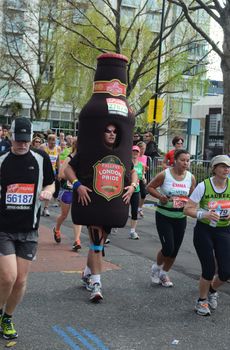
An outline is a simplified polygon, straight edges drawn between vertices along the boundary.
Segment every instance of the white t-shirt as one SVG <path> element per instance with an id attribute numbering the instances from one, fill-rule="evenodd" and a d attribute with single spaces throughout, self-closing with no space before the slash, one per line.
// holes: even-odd
<path id="1" fill-rule="evenodd" d="M 198 203 L 200 202 L 203 196 L 205 191 L 205 187 L 204 182 L 202 182 L 198 184 L 190 196 L 190 198 L 193 202 Z M 211 177 L 210 179 L 214 190 L 217 193 L 222 193 L 227 189 L 221 189 L 216 187 L 213 182 L 213 177 Z"/>

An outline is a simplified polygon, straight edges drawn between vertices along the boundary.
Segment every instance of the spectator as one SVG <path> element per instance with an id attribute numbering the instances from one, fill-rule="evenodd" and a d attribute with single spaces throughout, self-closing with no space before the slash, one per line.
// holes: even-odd
<path id="1" fill-rule="evenodd" d="M 134 132 L 133 139 L 133 145 L 137 145 L 138 142 L 142 141 L 142 139 L 141 135 L 137 132 L 135 134 Z"/>
<path id="2" fill-rule="evenodd" d="M 42 143 L 42 141 L 40 137 L 36 136 L 35 136 L 32 141 L 31 145 L 34 149 L 35 148 L 39 149 Z"/>
<path id="3" fill-rule="evenodd" d="M 146 144 L 146 146 L 145 155 L 151 157 L 152 161 L 155 157 L 159 157 L 160 155 L 158 151 L 156 142 L 154 141 L 154 137 L 152 133 L 147 131 L 144 135 L 143 140 Z"/>
<path id="4" fill-rule="evenodd" d="M 174 165 L 174 154 L 176 150 L 181 149 L 183 148 L 184 140 L 181 136 L 175 136 L 172 140 L 172 144 L 174 147 L 175 148 L 171 150 L 166 153 L 162 164 L 163 165 L 163 169 L 165 169 Z"/>
<path id="5" fill-rule="evenodd" d="M 11 145 L 9 141 L 7 141 L 9 140 L 5 138 L 3 134 L 3 127 L 0 123 L 0 152 L 1 152 L 9 150 Z"/>

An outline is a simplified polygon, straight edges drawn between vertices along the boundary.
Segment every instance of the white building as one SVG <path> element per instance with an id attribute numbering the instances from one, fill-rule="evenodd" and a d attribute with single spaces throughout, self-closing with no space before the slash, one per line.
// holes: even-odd
<path id="1" fill-rule="evenodd" d="M 162 130 L 165 135 L 159 138 L 159 148 L 165 152 L 171 145 L 171 140 L 175 133 L 179 133 L 186 137 L 187 131 L 187 120 L 191 118 L 192 104 L 198 100 L 203 94 L 203 76 L 197 85 L 192 87 L 193 76 L 202 69 L 202 65 L 199 61 L 206 51 L 206 46 L 204 42 L 196 43 L 188 39 L 196 35 L 185 23 L 181 23 L 163 43 L 162 48 L 164 52 L 181 43 L 183 38 L 188 38 L 187 46 L 180 49 L 183 50 L 188 50 L 189 54 L 184 56 L 184 62 L 173 60 L 171 67 L 161 68 L 160 77 L 160 83 L 165 79 L 170 78 L 175 72 L 175 66 L 185 65 L 188 60 L 194 64 L 193 68 L 184 72 L 184 76 L 176 84 L 169 84 L 166 89 L 168 91 L 182 91 L 179 93 L 163 93 L 163 97 L 165 101 L 164 119 L 169 121 L 164 126 Z M 34 52 L 35 48 L 31 47 L 32 37 L 34 43 L 39 43 L 35 21 L 36 13 L 36 4 L 39 0 L 32 0 L 29 2 L 26 0 L 0 0 L 0 5 L 2 17 L 0 17 L 0 27 L 2 42 L 4 36 L 8 38 L 8 44 L 12 44 L 11 50 L 16 45 L 15 54 L 19 54 L 18 49 L 20 48 L 30 64 L 30 68 L 34 75 L 39 75 L 39 69 L 38 60 Z M 49 111 L 47 118 L 51 128 L 68 131 L 74 128 L 73 108 L 71 104 L 60 104 L 55 103 L 55 99 L 51 99 L 49 106 Z M 8 96 L 7 86 L 0 90 L 0 101 L 4 105 L 8 105 L 14 101 L 21 102 L 23 106 L 22 115 L 30 117 L 31 113 L 32 103 L 27 93 L 13 84 L 11 84 Z M 159 33 L 162 14 L 162 0 L 149 1 L 143 15 L 138 19 L 139 23 L 144 22 L 148 25 L 153 34 Z M 145 2 L 144 0 L 122 0 L 121 19 L 124 26 L 129 24 Z M 77 8 L 73 15 L 74 21 L 84 23 L 84 17 L 83 13 L 90 7 L 87 1 L 79 1 L 80 13 Z M 54 65 L 50 62 L 45 64 L 45 71 L 43 75 L 43 83 L 48 82 L 53 78 L 54 70 Z M 173 10 L 170 14 L 167 25 L 174 23 L 179 15 L 180 9 L 172 5 Z M 0 122 L 5 123 L 10 123 L 9 110 L 7 107 L 1 116 Z M 203 23 L 207 27 L 209 24 L 208 18 L 201 12 L 196 21 Z M 152 82 L 148 90 L 149 95 L 155 92 L 155 75 Z M 30 77 L 24 74 L 22 78 L 24 86 L 31 84 Z M 28 38 L 25 34 L 23 27 L 25 24 L 31 29 Z M 101 0 L 94 1 L 101 6 L 105 6 Z M 165 56 L 162 56 L 161 62 L 163 67 L 165 60 Z M 116 6 L 116 0 L 111 0 L 112 5 Z M 53 1 L 54 8 L 58 1 Z M 131 96 L 130 102 L 135 99 Z M 137 84 L 137 92 L 142 93 L 138 89 Z M 175 119 L 175 125 L 171 122 Z M 141 45 L 146 45 L 144 41 Z M 27 11 L 30 6 L 30 12 Z"/>

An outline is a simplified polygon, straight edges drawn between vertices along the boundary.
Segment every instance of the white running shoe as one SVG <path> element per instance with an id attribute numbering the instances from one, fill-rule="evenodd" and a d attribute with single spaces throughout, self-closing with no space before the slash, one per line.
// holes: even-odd
<path id="1" fill-rule="evenodd" d="M 208 304 L 211 309 L 214 310 L 217 308 L 217 307 L 218 302 L 217 304 L 218 293 L 216 292 L 214 293 L 210 293 L 209 291 L 208 296 Z"/>
<path id="2" fill-rule="evenodd" d="M 206 300 L 202 301 L 198 301 L 198 299 L 195 305 L 195 310 L 198 315 L 203 316 L 207 316 L 211 315 L 211 312 L 209 308 L 208 301 Z"/>
<path id="3" fill-rule="evenodd" d="M 152 283 L 156 284 L 160 284 L 160 280 L 159 276 L 160 272 L 160 268 L 155 264 L 152 265 L 151 274 L 151 279 Z"/>
<path id="4" fill-rule="evenodd" d="M 87 289 L 85 290 L 92 291 L 93 289 L 92 281 L 91 279 L 91 275 L 89 274 L 85 276 L 84 277 L 84 272 L 82 272 L 82 279 L 81 277 L 82 285 Z"/>
<path id="5" fill-rule="evenodd" d="M 135 232 L 131 232 L 130 235 L 130 239 L 137 240 L 139 240 L 139 237 L 137 233 Z"/>
<path id="6" fill-rule="evenodd" d="M 162 274 L 162 271 L 159 275 L 160 283 L 162 286 L 167 287 L 173 287 L 173 283 L 170 280 L 169 275 L 168 277 L 167 273 L 163 272 Z"/>
<path id="7" fill-rule="evenodd" d="M 50 212 L 49 212 L 48 208 L 45 207 L 43 211 L 43 216 L 50 216 Z"/>
<path id="8" fill-rule="evenodd" d="M 92 287 L 92 290 L 90 296 L 90 301 L 93 302 L 98 302 L 103 299 L 103 298 L 101 290 L 101 285 L 98 283 L 94 283 Z"/>

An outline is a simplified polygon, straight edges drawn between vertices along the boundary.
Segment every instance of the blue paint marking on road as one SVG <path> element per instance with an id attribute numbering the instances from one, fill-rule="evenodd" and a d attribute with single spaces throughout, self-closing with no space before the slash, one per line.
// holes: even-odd
<path id="1" fill-rule="evenodd" d="M 80 350 L 80 347 L 74 343 L 72 339 L 58 326 L 54 326 L 52 327 L 55 332 L 61 337 L 64 342 L 70 346 L 72 350 Z"/>
<path id="2" fill-rule="evenodd" d="M 71 327 L 66 327 L 67 331 L 77 338 L 88 350 L 95 350 L 95 347 L 90 344 L 82 335 L 73 328 Z"/>
<path id="3" fill-rule="evenodd" d="M 85 329 L 81 329 L 82 333 L 84 334 L 95 343 L 100 350 L 109 350 L 98 337 L 93 334 L 87 330 Z"/>

